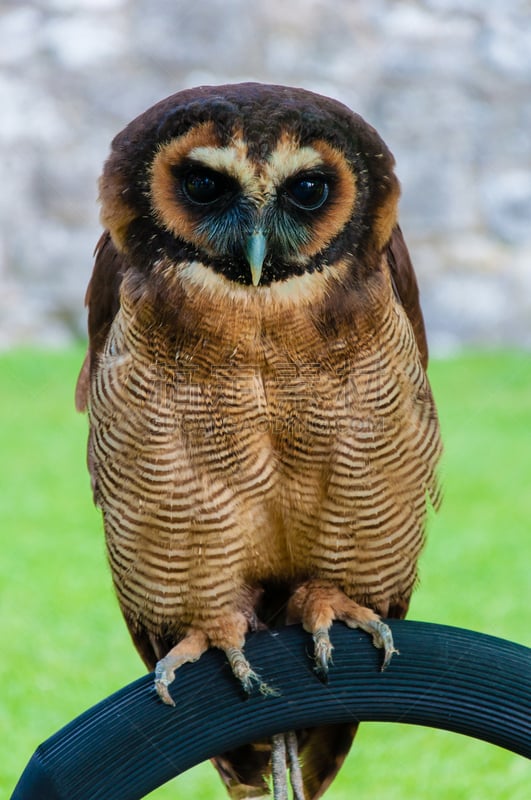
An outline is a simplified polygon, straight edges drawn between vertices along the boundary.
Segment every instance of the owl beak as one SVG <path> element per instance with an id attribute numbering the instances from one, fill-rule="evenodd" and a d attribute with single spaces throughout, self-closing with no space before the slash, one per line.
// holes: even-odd
<path id="1" fill-rule="evenodd" d="M 259 228 L 255 228 L 247 238 L 244 245 L 244 251 L 251 270 L 252 282 L 254 286 L 258 286 L 261 278 L 263 265 L 267 249 L 267 241 L 263 231 Z"/>

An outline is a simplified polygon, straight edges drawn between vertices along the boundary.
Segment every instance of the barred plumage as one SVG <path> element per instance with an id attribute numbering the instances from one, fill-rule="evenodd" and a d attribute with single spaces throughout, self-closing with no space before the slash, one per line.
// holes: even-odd
<path id="1" fill-rule="evenodd" d="M 78 384 L 78 403 L 88 403 L 90 424 L 89 461 L 96 500 L 103 512 L 110 565 L 119 601 L 134 640 L 148 667 L 155 668 L 161 698 L 171 701 L 167 688 L 176 666 L 198 657 L 209 644 L 224 649 L 235 672 L 248 689 L 256 676 L 241 653 L 247 629 L 298 620 L 315 635 L 317 667 L 326 671 L 330 653 L 326 630 L 334 618 L 365 628 L 385 651 L 385 664 L 393 654 L 392 637 L 377 615 L 404 616 L 417 578 L 417 562 L 423 544 L 427 499 L 439 505 L 436 469 L 441 449 L 436 411 L 425 372 L 427 351 L 415 277 L 396 217 L 398 191 L 392 156 L 372 128 L 339 104 L 304 91 L 251 84 L 184 91 L 146 112 L 117 137 L 101 182 L 102 218 L 109 229 L 100 242 L 88 295 L 91 347 Z M 339 767 L 356 728 L 340 726 L 333 730 L 300 732 L 306 797 L 318 798 Z M 263 794 L 270 750 L 257 747 L 215 758 L 216 765 L 234 797 Z"/>

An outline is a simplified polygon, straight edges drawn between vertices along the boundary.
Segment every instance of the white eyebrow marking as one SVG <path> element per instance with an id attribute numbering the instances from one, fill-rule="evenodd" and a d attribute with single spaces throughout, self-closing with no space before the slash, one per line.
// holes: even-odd
<path id="1" fill-rule="evenodd" d="M 285 139 L 279 143 L 278 147 L 271 153 L 265 170 L 270 179 L 271 183 L 277 186 L 289 177 L 298 173 L 304 170 L 310 170 L 323 166 L 323 160 L 322 155 L 313 148 L 308 146 L 302 147 L 298 146 L 295 141 Z"/>
<path id="2" fill-rule="evenodd" d="M 256 166 L 248 159 L 246 144 L 240 139 L 236 139 L 233 145 L 225 147 L 205 146 L 199 146 L 194 148 L 188 153 L 188 157 L 214 170 L 225 173 L 238 180 L 243 188 L 251 193 L 256 192 Z"/>
<path id="3" fill-rule="evenodd" d="M 310 170 L 323 166 L 323 156 L 311 146 L 300 147 L 295 139 L 285 137 L 278 144 L 264 164 L 257 164 L 249 159 L 245 142 L 240 138 L 234 139 L 232 144 L 226 147 L 200 146 L 193 148 L 188 154 L 188 158 L 214 170 L 225 173 L 238 180 L 243 190 L 248 194 L 257 198 L 274 194 L 278 186 L 291 176 L 305 170 Z"/>

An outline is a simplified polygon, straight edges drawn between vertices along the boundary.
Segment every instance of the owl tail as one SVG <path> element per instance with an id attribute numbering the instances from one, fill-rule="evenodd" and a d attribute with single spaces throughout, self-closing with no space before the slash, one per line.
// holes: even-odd
<path id="1" fill-rule="evenodd" d="M 322 796 L 335 777 L 349 751 L 357 729 L 357 724 L 341 724 L 322 726 L 297 732 L 299 756 L 306 800 L 316 800 Z M 271 744 L 267 741 L 246 745 L 211 759 L 225 784 L 232 800 L 245 800 L 252 798 L 264 798 L 270 796 Z"/>

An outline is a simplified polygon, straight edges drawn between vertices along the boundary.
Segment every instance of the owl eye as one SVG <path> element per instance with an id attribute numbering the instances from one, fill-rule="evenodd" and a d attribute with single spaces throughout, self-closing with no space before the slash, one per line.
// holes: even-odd
<path id="1" fill-rule="evenodd" d="M 329 183 L 323 176 L 306 174 L 298 176 L 289 181 L 284 187 L 284 191 L 290 201 L 299 208 L 310 211 L 319 209 L 327 200 L 329 193 Z"/>
<path id="2" fill-rule="evenodd" d="M 232 196 L 236 190 L 235 182 L 229 177 L 207 168 L 194 167 L 184 175 L 181 184 L 184 193 L 188 200 L 194 204 L 201 205 L 209 205 L 227 196 Z"/>

